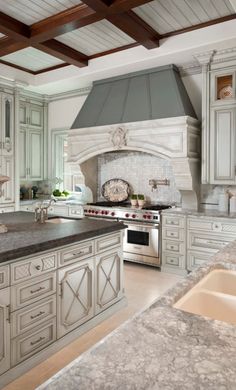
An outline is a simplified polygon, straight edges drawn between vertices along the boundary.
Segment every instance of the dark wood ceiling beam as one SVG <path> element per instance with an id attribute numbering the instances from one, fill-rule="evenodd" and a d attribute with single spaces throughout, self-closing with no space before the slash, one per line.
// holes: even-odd
<path id="1" fill-rule="evenodd" d="M 19 21 L 1 12 L 0 13 L 0 32 L 16 40 L 18 40 L 18 39 L 27 41 L 29 39 L 30 35 L 30 27 Z"/>
<path id="2" fill-rule="evenodd" d="M 70 32 L 74 30 L 102 20 L 104 17 L 104 15 L 98 13 L 89 7 L 85 4 L 80 4 L 74 7 L 55 15 L 36 23 L 31 26 L 31 42 L 40 42 L 51 39 L 57 36 Z"/>
<path id="3" fill-rule="evenodd" d="M 111 23 L 124 32 L 140 44 L 149 49 L 157 48 L 159 45 L 160 35 L 147 24 L 138 16 L 132 11 L 127 12 L 122 14 L 116 15 L 111 15 L 106 18 L 111 22 Z"/>
<path id="4" fill-rule="evenodd" d="M 33 47 L 55 57 L 56 57 L 72 65 L 74 65 L 78 67 L 84 67 L 88 65 L 88 57 L 82 53 L 69 47 L 66 45 L 56 40 L 49 40 L 42 43 L 38 43 L 32 44 Z"/>
<path id="5" fill-rule="evenodd" d="M 14 39 L 6 37 L 0 40 L 0 57 L 4 56 L 25 48 L 28 47 L 28 43 L 24 41 L 15 41 Z"/>

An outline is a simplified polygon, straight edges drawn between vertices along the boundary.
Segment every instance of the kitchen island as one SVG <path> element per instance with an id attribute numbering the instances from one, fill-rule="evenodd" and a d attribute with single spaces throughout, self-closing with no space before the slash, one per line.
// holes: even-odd
<path id="1" fill-rule="evenodd" d="M 59 219 L 49 220 L 42 224 L 34 221 L 34 213 L 17 212 L 1 215 L 0 221 L 8 227 L 8 232 L 0 235 L 0 324 L 1 353 L 0 358 L 0 388 L 7 383 L 17 377 L 114 313 L 126 304 L 123 286 L 123 259 L 122 244 L 124 223 L 84 219 L 79 220 Z"/>
<path id="2" fill-rule="evenodd" d="M 44 384 L 40 386 L 37 390 L 83 390 L 87 389 L 100 390 L 134 389 L 143 390 L 178 390 L 183 389 L 198 390 L 231 390 L 235 389 L 236 365 L 236 326 L 223 322 L 192 314 L 177 309 L 172 306 L 205 276 L 214 269 L 229 269 L 236 270 L 236 242 L 234 241 L 212 258 L 210 262 L 206 263 L 190 274 L 147 309 L 124 324 L 90 350 L 66 367 Z"/>

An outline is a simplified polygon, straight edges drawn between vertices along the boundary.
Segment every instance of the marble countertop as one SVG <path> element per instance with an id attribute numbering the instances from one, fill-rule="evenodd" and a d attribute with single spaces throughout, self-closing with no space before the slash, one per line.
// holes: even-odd
<path id="1" fill-rule="evenodd" d="M 168 209 L 162 210 L 162 215 L 170 214 L 183 215 L 190 215 L 194 217 L 203 218 L 209 218 L 213 217 L 220 218 L 228 218 L 232 219 L 236 218 L 236 213 L 231 213 L 221 212 L 217 210 L 201 210 L 201 209 L 198 211 L 189 209 L 175 208 L 170 208 L 172 209 Z"/>
<path id="2" fill-rule="evenodd" d="M 178 283 L 146 310 L 140 313 L 125 323 L 38 388 L 38 390 L 174 390 L 232 390 L 236 388 L 236 326 L 181 311 L 171 306 L 178 300 L 204 276 L 214 268 L 223 268 L 236 270 L 236 241 L 234 241 L 207 262 Z"/>
<path id="3" fill-rule="evenodd" d="M 1 214 L 0 219 L 0 223 L 5 223 L 9 231 L 6 233 L 0 234 L 0 263 L 1 263 L 11 260 L 15 260 L 21 257 L 48 250 L 65 245 L 92 238 L 100 235 L 107 234 L 123 229 L 126 227 L 123 223 L 119 222 L 99 220 L 94 220 L 86 218 L 73 220 L 68 223 L 59 224 L 47 223 L 42 224 L 34 221 L 34 214 L 26 212 L 16 212 L 10 213 Z"/>

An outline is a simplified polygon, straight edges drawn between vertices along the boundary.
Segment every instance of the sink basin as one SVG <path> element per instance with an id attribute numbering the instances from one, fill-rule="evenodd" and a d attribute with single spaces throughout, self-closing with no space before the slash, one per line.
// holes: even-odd
<path id="1" fill-rule="evenodd" d="M 59 224 L 73 222 L 74 220 L 63 218 L 52 218 L 45 221 L 48 223 Z"/>
<path id="2" fill-rule="evenodd" d="M 191 313 L 204 316 L 236 325 L 236 271 L 218 269 L 212 271 L 207 275 L 186 294 L 178 301 L 172 307 Z"/>

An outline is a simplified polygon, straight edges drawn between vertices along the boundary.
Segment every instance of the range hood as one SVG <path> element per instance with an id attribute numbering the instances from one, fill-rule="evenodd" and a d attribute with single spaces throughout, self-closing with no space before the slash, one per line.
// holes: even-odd
<path id="1" fill-rule="evenodd" d="M 194 110 L 177 68 L 173 65 L 161 67 L 95 82 L 91 91 L 68 133 L 68 156 L 67 187 L 73 189 L 76 181 L 84 177 L 84 183 L 88 184 L 86 177 L 91 177 L 92 167 L 97 155 L 107 152 L 122 150 L 130 150 L 148 153 L 171 161 L 177 189 L 182 193 L 182 207 L 187 208 L 197 209 L 200 185 L 200 127 Z M 83 171 L 85 163 L 88 167 L 87 172 Z"/>
<path id="2" fill-rule="evenodd" d="M 73 124 L 72 129 L 109 125 L 119 123 L 126 123 L 173 117 L 188 116 L 196 118 L 196 115 L 177 68 L 174 64 L 165 66 L 98 81 L 94 83 L 91 91 Z"/>

